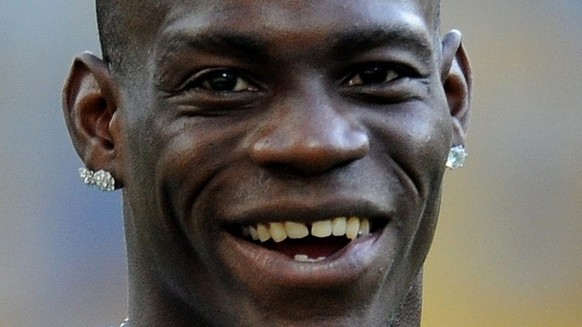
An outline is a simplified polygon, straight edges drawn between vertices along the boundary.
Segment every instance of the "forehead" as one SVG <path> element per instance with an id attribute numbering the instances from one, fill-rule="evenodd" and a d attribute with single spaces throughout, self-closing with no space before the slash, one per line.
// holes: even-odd
<path id="1" fill-rule="evenodd" d="M 357 42 L 359 33 L 367 33 L 367 39 L 375 32 L 377 38 L 387 38 L 412 40 L 416 43 L 427 48 L 431 48 L 434 35 L 432 11 L 428 2 L 393 0 L 337 0 L 333 1 L 321 0 L 284 0 L 280 1 L 266 0 L 217 0 L 212 1 L 166 1 L 164 9 L 157 11 L 163 18 L 155 36 L 157 45 L 168 49 L 185 41 L 212 35 L 246 35 L 262 41 L 268 46 L 270 41 L 274 44 L 287 43 L 289 50 L 295 40 L 304 45 L 310 38 L 317 42 L 328 40 L 325 45 L 330 46 L 336 35 L 348 35 Z"/>
<path id="2" fill-rule="evenodd" d="M 233 0 L 185 1 L 167 1 L 157 7 L 157 12 L 165 16 L 163 20 L 168 25 L 177 20 L 191 18 L 190 25 L 214 25 L 220 28 L 241 29 L 246 27 L 268 31 L 279 30 L 283 31 L 304 27 L 310 29 L 323 25 L 343 21 L 346 28 L 356 27 L 360 24 L 387 24 L 399 20 L 407 20 L 417 25 L 421 25 L 430 30 L 434 21 L 434 0 L 423 1 L 387 0 L 278 0 Z"/>
<path id="3" fill-rule="evenodd" d="M 432 0 L 360 0 L 356 1 L 350 0 L 211 0 L 187 1 L 181 0 L 179 1 L 162 1 L 157 4 L 157 9 L 165 8 L 164 12 L 169 13 L 173 16 L 180 16 L 180 14 L 190 14 L 196 12 L 213 12 L 219 15 L 234 15 L 257 14 L 274 19 L 293 19 L 293 23 L 297 24 L 299 20 L 307 14 L 319 17 L 320 19 L 349 12 L 359 12 L 362 16 L 375 17 L 382 17 L 396 7 L 419 13 L 424 19 L 431 20 L 430 12 L 436 1 Z"/>

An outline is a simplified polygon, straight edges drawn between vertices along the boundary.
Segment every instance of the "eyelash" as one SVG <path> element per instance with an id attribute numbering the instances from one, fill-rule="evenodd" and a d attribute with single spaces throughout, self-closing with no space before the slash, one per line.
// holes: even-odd
<path id="1" fill-rule="evenodd" d="M 365 64 L 359 65 L 348 74 L 342 81 L 343 84 L 347 84 L 348 87 L 382 86 L 382 85 L 391 83 L 405 77 L 417 77 L 420 75 L 412 68 L 397 64 L 373 63 L 369 63 Z M 364 76 L 367 72 L 369 76 Z"/>
<path id="2" fill-rule="evenodd" d="M 186 81 L 181 89 L 186 90 L 192 90 L 199 89 L 211 92 L 225 93 L 252 92 L 259 91 L 259 87 L 249 78 L 245 74 L 241 73 L 234 69 L 224 68 L 217 68 L 215 69 L 206 69 L 197 73 L 193 77 Z M 214 82 L 219 84 L 212 85 L 213 81 Z"/>
<path id="3" fill-rule="evenodd" d="M 201 90 L 218 93 L 231 93 L 256 92 L 261 90 L 257 83 L 246 74 L 235 69 L 227 68 L 210 68 L 201 71 L 185 82 L 181 89 L 186 91 L 197 90 Z M 349 87 L 366 87 L 381 86 L 405 77 L 414 77 L 420 75 L 414 69 L 400 65 L 380 63 L 367 63 L 357 66 L 347 74 L 342 74 L 346 77 L 341 80 L 341 83 Z M 212 85 L 213 81 L 218 84 Z"/>

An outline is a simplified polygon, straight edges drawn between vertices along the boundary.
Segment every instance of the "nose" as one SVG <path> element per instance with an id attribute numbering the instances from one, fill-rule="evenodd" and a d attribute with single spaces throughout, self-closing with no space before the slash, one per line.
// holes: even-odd
<path id="1" fill-rule="evenodd" d="M 370 148 L 369 137 L 364 130 L 332 107 L 331 103 L 322 97 L 321 93 L 312 97 L 313 101 L 296 97 L 286 105 L 284 104 L 275 109 L 267 124 L 261 128 L 251 147 L 251 159 L 256 163 L 265 167 L 297 172 L 307 175 L 315 175 L 324 173 L 338 167 L 343 166 L 366 156 Z"/>

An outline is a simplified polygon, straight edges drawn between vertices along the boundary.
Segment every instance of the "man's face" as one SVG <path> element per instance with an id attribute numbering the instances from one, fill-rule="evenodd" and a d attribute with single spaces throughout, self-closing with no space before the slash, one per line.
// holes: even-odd
<path id="1" fill-rule="evenodd" d="M 156 8 L 163 22 L 141 51 L 148 57 L 123 85 L 124 171 L 126 214 L 132 227 L 129 249 L 159 286 L 197 310 L 200 316 L 219 325 L 316 325 L 324 320 L 334 326 L 361 326 L 384 325 L 409 290 L 425 259 L 436 223 L 444 162 L 452 141 L 452 122 L 441 82 L 439 56 L 433 23 L 418 3 L 405 1 L 261 1 L 178 1 Z"/>

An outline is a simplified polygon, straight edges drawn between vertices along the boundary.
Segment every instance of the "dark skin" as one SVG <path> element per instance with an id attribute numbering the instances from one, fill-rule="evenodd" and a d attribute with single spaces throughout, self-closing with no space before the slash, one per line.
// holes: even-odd
<path id="1" fill-rule="evenodd" d="M 135 68 L 117 71 L 89 53 L 77 56 L 65 87 L 63 101 L 66 120 L 75 147 L 87 167 L 111 171 L 123 193 L 130 280 L 129 311 L 131 326 L 420 326 L 421 272 L 437 221 L 444 165 L 450 146 L 464 144 L 469 105 L 470 71 L 458 31 L 452 31 L 439 39 L 425 1 L 261 1 L 161 1 L 155 12 L 141 17 L 149 29 L 127 29 L 125 33 L 143 41 L 129 53 Z M 370 234 L 351 241 L 321 262 L 299 262 L 241 236 L 239 230 L 245 226 L 289 221 L 310 223 L 342 216 L 368 217 L 372 227 Z"/>

